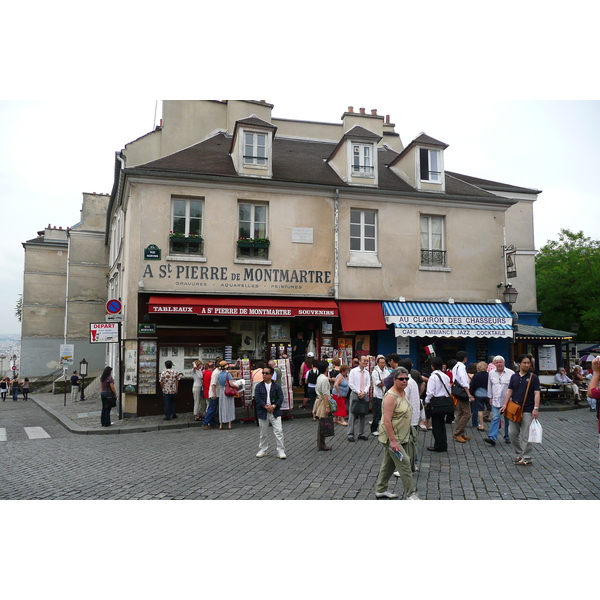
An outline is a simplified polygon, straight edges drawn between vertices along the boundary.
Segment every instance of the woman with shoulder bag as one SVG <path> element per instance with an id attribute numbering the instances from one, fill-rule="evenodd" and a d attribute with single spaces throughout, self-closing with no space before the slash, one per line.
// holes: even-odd
<path id="1" fill-rule="evenodd" d="M 101 424 L 104 427 L 112 426 L 110 414 L 112 408 L 116 406 L 116 392 L 114 384 L 114 380 L 111 375 L 112 367 L 106 366 L 100 378 L 101 384 L 101 397 L 102 401 Z"/>
<path id="2" fill-rule="evenodd" d="M 379 428 L 379 440 L 384 446 L 382 461 L 377 479 L 375 495 L 377 499 L 393 499 L 399 496 L 388 491 L 388 483 L 394 471 L 398 471 L 403 484 L 406 498 L 410 500 L 419 500 L 412 475 L 411 462 L 414 455 L 416 434 L 411 422 L 413 410 L 405 392 L 409 379 L 408 370 L 403 367 L 396 367 L 392 373 L 394 384 L 384 395 L 382 410 L 382 418 Z"/>

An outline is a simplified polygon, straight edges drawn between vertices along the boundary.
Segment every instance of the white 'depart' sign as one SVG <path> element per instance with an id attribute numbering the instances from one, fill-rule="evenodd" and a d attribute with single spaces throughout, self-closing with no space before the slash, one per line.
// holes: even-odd
<path id="1" fill-rule="evenodd" d="M 118 343 L 118 337 L 119 323 L 90 323 L 90 343 Z"/>

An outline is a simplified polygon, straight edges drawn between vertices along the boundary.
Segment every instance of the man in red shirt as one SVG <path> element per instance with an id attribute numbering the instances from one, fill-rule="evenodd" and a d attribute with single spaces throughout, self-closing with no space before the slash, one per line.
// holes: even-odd
<path id="1" fill-rule="evenodd" d="M 203 389 L 204 395 L 205 400 L 210 398 L 210 385 L 212 373 L 215 367 L 215 363 L 212 361 L 208 361 L 205 363 L 205 367 L 202 374 L 203 382 Z"/>

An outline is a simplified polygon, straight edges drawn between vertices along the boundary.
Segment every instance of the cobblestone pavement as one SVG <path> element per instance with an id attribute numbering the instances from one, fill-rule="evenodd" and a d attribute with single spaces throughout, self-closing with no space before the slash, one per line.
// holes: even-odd
<path id="1" fill-rule="evenodd" d="M 316 446 L 316 424 L 309 417 L 283 421 L 287 460 L 277 459 L 272 435 L 269 455 L 260 459 L 255 457 L 258 447 L 258 429 L 253 422 L 235 423 L 233 430 L 202 430 L 185 414 L 175 423 L 165 423 L 160 417 L 133 419 L 114 427 L 129 431 L 128 435 L 105 435 L 114 428 L 85 429 L 84 424 L 99 423 L 98 406 L 92 401 L 69 408 L 72 419 L 61 413 L 63 421 L 76 423 L 86 435 L 75 435 L 51 416 L 58 399 L 40 395 L 36 400 L 40 405 L 45 402 L 46 410 L 32 402 L 0 403 L 0 460 L 0 499 L 372 499 L 381 458 L 381 445 L 373 435 L 366 441 L 347 442 L 345 428 L 338 427 L 331 441 L 333 452 L 318 452 Z M 418 447 L 420 470 L 414 474 L 420 499 L 600 499 L 600 464 L 598 460 L 597 419 L 588 409 L 560 412 L 545 412 L 539 417 L 544 427 L 544 444 L 534 449 L 532 467 L 518 467 L 513 464 L 513 452 L 510 445 L 499 443 L 493 448 L 483 443 L 484 434 L 471 428 L 471 442 L 462 445 L 452 439 L 449 425 L 449 452 L 445 454 L 430 453 L 425 448 L 432 443 L 431 432 L 419 434 Z M 24 427 L 39 428 L 48 436 L 30 438 Z M 402 493 L 402 483 L 392 476 L 390 490 Z"/>

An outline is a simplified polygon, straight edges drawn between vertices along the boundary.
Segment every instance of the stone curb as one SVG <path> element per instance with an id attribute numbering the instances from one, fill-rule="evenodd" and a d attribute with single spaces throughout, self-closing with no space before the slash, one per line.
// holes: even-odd
<path id="1" fill-rule="evenodd" d="M 166 422 L 162 424 L 152 424 L 124 425 L 123 427 L 107 428 L 89 428 L 83 427 L 61 412 L 51 407 L 41 400 L 30 396 L 30 400 L 40 407 L 49 415 L 61 424 L 68 430 L 73 433 L 83 435 L 109 435 L 147 432 L 152 431 L 171 430 L 202 427 L 202 421 L 192 421 Z M 311 411 L 307 410 L 285 416 L 284 419 L 308 418 L 312 416 Z"/>

